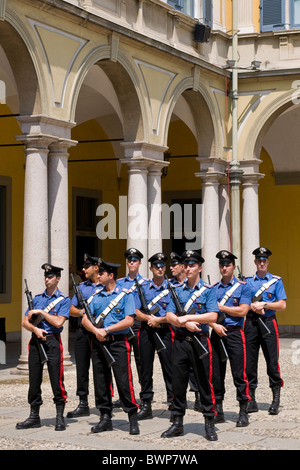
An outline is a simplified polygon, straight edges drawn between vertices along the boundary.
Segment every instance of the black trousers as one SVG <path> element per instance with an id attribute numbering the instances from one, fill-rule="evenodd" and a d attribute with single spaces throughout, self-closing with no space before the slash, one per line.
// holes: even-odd
<path id="1" fill-rule="evenodd" d="M 44 348 L 48 358 L 47 366 L 53 393 L 53 400 L 55 404 L 60 403 L 66 403 L 67 394 L 64 385 L 63 360 L 63 347 L 59 333 L 54 335 L 48 335 L 43 343 Z M 43 378 L 43 366 L 41 363 L 37 343 L 37 339 L 34 335 L 29 342 L 29 355 L 28 359 L 29 363 L 29 382 L 28 403 L 31 405 L 43 405 L 41 386 Z"/>
<path id="2" fill-rule="evenodd" d="M 243 328 L 232 328 L 228 326 L 226 334 L 228 335 L 220 338 L 218 334 L 213 329 L 211 335 L 211 341 L 213 353 L 213 385 L 216 401 L 223 400 L 225 393 L 225 378 L 227 366 L 227 361 L 222 362 L 221 358 L 220 339 L 222 340 L 228 354 L 228 360 L 230 364 L 233 381 L 236 388 L 236 397 L 238 401 L 246 401 L 250 400 L 249 391 L 249 385 L 246 373 L 246 343 Z"/>
<path id="3" fill-rule="evenodd" d="M 89 393 L 89 374 L 91 358 L 91 334 L 84 328 L 80 325 L 76 331 L 74 350 L 75 350 L 76 373 L 77 387 L 76 394 L 79 396 L 87 396 Z"/>
<path id="4" fill-rule="evenodd" d="M 159 335 L 166 347 L 166 349 L 158 353 L 158 355 L 162 371 L 167 394 L 167 402 L 171 403 L 173 394 L 172 391 L 172 349 L 174 334 L 172 329 L 168 326 L 160 328 L 152 328 L 148 326 L 142 326 L 139 331 L 139 344 L 141 368 L 141 383 L 140 400 L 152 400 L 154 395 L 153 386 L 153 373 L 154 359 L 156 350 L 152 330 L 155 330 Z"/>
<path id="5" fill-rule="evenodd" d="M 172 412 L 173 416 L 181 416 L 185 415 L 186 408 L 187 404 L 186 395 L 189 380 L 190 368 L 192 368 L 197 382 L 200 395 L 200 399 L 203 409 L 203 416 L 215 416 L 215 399 L 212 381 L 212 350 L 210 340 L 207 335 L 201 335 L 200 340 L 210 354 L 200 359 L 192 342 L 184 339 L 179 339 L 175 336 L 173 347 L 173 367 L 172 374 L 173 404 L 173 408 Z"/>
<path id="6" fill-rule="evenodd" d="M 279 338 L 278 327 L 276 317 L 272 315 L 272 316 L 264 318 L 264 321 L 271 332 L 269 336 L 263 338 L 257 321 L 247 318 L 245 324 L 245 329 L 247 360 L 247 365 L 246 370 L 249 382 L 249 387 L 254 390 L 258 384 L 258 365 L 259 351 L 261 346 L 267 367 L 267 373 L 269 377 L 269 384 L 271 388 L 277 385 L 283 386 L 284 383 L 281 377 L 279 362 Z"/>
<path id="7" fill-rule="evenodd" d="M 107 414 L 111 415 L 112 409 L 112 370 L 115 379 L 118 392 L 124 412 L 129 413 L 138 409 L 138 405 L 136 404 L 132 376 L 130 360 L 130 353 L 131 349 L 127 337 L 121 334 L 116 340 L 103 342 L 114 358 L 115 362 L 110 369 L 107 363 L 100 342 L 93 338 L 92 343 L 92 359 L 96 406 L 99 410 L 101 414 Z"/>

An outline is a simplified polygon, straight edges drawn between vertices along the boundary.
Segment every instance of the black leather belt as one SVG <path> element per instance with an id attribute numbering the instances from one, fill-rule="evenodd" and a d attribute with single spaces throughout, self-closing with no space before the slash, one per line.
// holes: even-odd
<path id="1" fill-rule="evenodd" d="M 127 336 L 127 335 L 122 334 L 114 335 L 110 334 L 105 337 L 105 341 L 111 342 L 119 340 L 123 340 L 128 337 Z"/>
<path id="2" fill-rule="evenodd" d="M 265 322 L 268 320 L 272 320 L 276 318 L 276 315 L 266 315 L 268 316 L 263 315 L 255 314 L 255 316 L 252 316 L 251 312 L 250 315 L 247 315 L 246 320 L 250 321 L 257 322 L 260 317 L 264 323 Z"/>
<path id="3" fill-rule="evenodd" d="M 208 333 L 206 332 L 202 333 L 198 333 L 195 335 L 190 335 L 183 333 L 181 333 L 177 331 L 175 331 L 175 338 L 181 340 L 185 340 L 191 342 L 193 341 L 193 336 L 202 337 L 208 336 Z"/>

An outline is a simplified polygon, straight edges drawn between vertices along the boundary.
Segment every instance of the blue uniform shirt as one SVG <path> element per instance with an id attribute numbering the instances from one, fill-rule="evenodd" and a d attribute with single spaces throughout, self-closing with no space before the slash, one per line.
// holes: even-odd
<path id="1" fill-rule="evenodd" d="M 132 280 L 128 275 L 125 277 L 121 278 L 117 280 L 117 285 L 121 287 L 121 289 L 130 290 L 128 289 L 132 288 L 135 283 L 135 279 Z M 139 282 L 143 277 L 138 273 L 137 277 L 138 279 Z M 144 281 L 145 282 L 139 284 L 143 285 L 148 280 L 144 278 Z M 137 292 L 137 291 L 136 288 L 133 292 L 134 296 Z"/>
<path id="2" fill-rule="evenodd" d="M 58 289 L 57 289 L 52 296 L 47 295 L 46 290 L 41 294 L 38 295 L 33 298 L 33 309 L 39 309 L 44 310 L 50 303 L 55 301 L 58 297 L 63 296 L 64 298 L 54 306 L 54 308 L 47 313 L 57 316 L 65 316 L 68 320 L 69 316 L 71 302 L 69 297 L 65 295 Z M 63 325 L 61 328 L 57 328 L 49 323 L 45 320 L 43 320 L 38 327 L 47 331 L 48 334 L 59 333 L 63 330 Z M 24 315 L 28 316 L 29 309 L 27 309 Z"/>
<path id="3" fill-rule="evenodd" d="M 177 287 L 181 285 L 182 283 L 183 282 L 179 282 L 176 277 L 173 277 L 169 279 L 170 284 L 175 287 Z"/>
<path id="4" fill-rule="evenodd" d="M 200 315 L 207 312 L 219 312 L 218 305 L 216 295 L 214 289 L 210 285 L 205 283 L 201 278 L 194 288 L 189 288 L 186 281 L 178 287 L 176 289 L 181 304 L 183 308 L 193 294 L 204 286 L 205 286 L 205 290 L 194 301 L 190 306 L 187 313 L 188 314 L 192 307 L 196 307 L 196 311 L 195 315 Z M 173 299 L 169 306 L 169 311 L 176 314 L 176 308 Z M 209 328 L 208 324 L 201 324 L 201 332 L 208 332 Z M 181 330 L 179 327 L 173 327 L 177 330 Z"/>
<path id="5" fill-rule="evenodd" d="M 109 313 L 105 317 L 103 323 L 103 328 L 105 328 L 115 324 L 122 320 L 127 316 L 136 314 L 135 310 L 134 297 L 132 293 L 126 293 L 117 304 L 116 306 L 111 309 Z M 123 291 L 120 286 L 116 285 L 114 291 L 110 292 L 106 291 L 105 287 L 98 293 L 94 296 L 90 304 L 90 309 L 92 314 L 96 318 L 101 314 L 110 303 L 114 299 Z M 127 329 L 120 330 L 113 333 L 114 335 L 121 334 L 126 334 L 129 332 L 129 328 L 125 328 Z"/>
<path id="6" fill-rule="evenodd" d="M 94 284 L 89 280 L 87 280 L 79 284 L 79 288 L 82 293 L 82 295 L 85 300 L 88 300 L 93 293 L 98 289 L 102 288 L 102 284 Z M 76 294 L 74 294 L 71 301 L 71 305 L 75 306 L 76 308 L 80 308 Z"/>
<path id="7" fill-rule="evenodd" d="M 221 281 L 213 286 L 213 288 L 216 294 L 217 300 L 219 303 L 225 295 L 231 288 L 234 284 L 235 285 L 238 281 L 239 285 L 228 299 L 224 305 L 230 307 L 236 307 L 242 304 L 250 305 L 252 297 L 250 287 L 246 282 L 240 281 L 233 277 L 231 281 L 225 286 Z M 240 317 L 230 316 L 229 314 L 225 314 L 225 318 L 222 323 L 225 327 L 226 325 L 235 326 L 243 326 L 244 322 L 244 317 Z"/>
<path id="8" fill-rule="evenodd" d="M 270 281 L 271 279 L 275 278 L 278 280 L 262 293 L 262 302 L 274 302 L 280 300 L 286 300 L 287 298 L 283 284 L 283 282 L 281 278 L 277 276 L 271 274 L 267 272 L 266 276 L 262 278 L 258 277 L 256 273 L 253 277 L 247 277 L 247 282 L 251 290 L 251 297 L 253 297 L 262 286 L 264 284 Z M 275 311 L 268 309 L 265 312 L 265 316 L 274 315 Z"/>
<path id="9" fill-rule="evenodd" d="M 144 291 L 147 305 L 161 293 L 165 290 L 168 290 L 167 282 L 168 281 L 164 280 L 161 286 L 156 286 L 152 280 L 148 280 L 141 285 Z M 169 290 L 164 296 L 155 303 L 152 308 L 159 305 L 159 311 L 154 316 L 160 317 L 164 317 L 168 311 L 170 311 L 168 306 L 171 301 L 171 296 Z M 137 294 L 135 297 L 135 305 L 137 309 L 142 310 L 141 300 Z"/>

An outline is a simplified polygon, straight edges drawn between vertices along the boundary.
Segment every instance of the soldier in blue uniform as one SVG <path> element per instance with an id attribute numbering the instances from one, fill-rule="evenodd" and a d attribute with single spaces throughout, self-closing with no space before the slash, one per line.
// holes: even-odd
<path id="1" fill-rule="evenodd" d="M 280 391 L 284 383 L 281 377 L 280 368 L 278 360 L 279 356 L 279 339 L 278 326 L 276 316 L 276 311 L 284 311 L 286 308 L 286 300 L 287 298 L 281 277 L 270 274 L 268 270 L 269 261 L 269 257 L 273 253 L 267 248 L 263 247 L 259 247 L 252 252 L 255 257 L 255 263 L 257 270 L 255 275 L 247 278 L 247 282 L 251 290 L 252 296 L 252 301 L 245 325 L 245 331 L 247 351 L 247 373 L 249 384 L 251 400 L 248 408 L 248 412 L 257 412 L 258 408 L 255 397 L 255 393 L 258 383 L 258 376 L 257 371 L 259 351 L 261 346 L 267 365 L 267 373 L 269 377 L 269 384 L 272 391 L 273 399 L 269 409 L 269 414 L 274 415 L 278 414 L 280 402 Z M 259 325 L 258 319 L 262 320 L 271 332 L 267 336 L 263 335 Z"/>
<path id="2" fill-rule="evenodd" d="M 170 303 L 166 317 L 168 322 L 172 324 L 175 332 L 173 355 L 172 387 L 173 391 L 173 406 L 172 415 L 173 425 L 160 437 L 167 438 L 183 435 L 183 417 L 186 411 L 186 392 L 188 384 L 190 365 L 193 369 L 198 384 L 205 423 L 205 438 L 211 441 L 217 440 L 214 421 L 215 409 L 215 400 L 212 382 L 212 355 L 208 324 L 217 320 L 218 305 L 215 293 L 211 286 L 203 282 L 200 276 L 204 260 L 199 252 L 195 250 L 187 250 L 182 255 L 186 270 L 186 281 L 176 289 L 182 307 L 187 315 L 179 316 L 175 315 L 177 310 L 173 301 Z M 209 353 L 200 359 L 192 338 L 195 334 Z M 195 314 L 189 315 L 192 307 L 196 309 Z"/>
<path id="3" fill-rule="evenodd" d="M 139 333 L 139 344 L 141 363 L 141 389 L 140 394 L 141 404 L 141 408 L 138 414 L 138 420 L 152 419 L 152 408 L 151 404 L 154 395 L 153 386 L 153 368 L 155 353 L 155 346 L 152 329 L 159 335 L 166 348 L 158 353 L 159 360 L 161 366 L 167 394 L 167 402 L 170 408 L 172 400 L 172 347 L 173 341 L 172 330 L 166 320 L 166 314 L 168 311 L 168 306 L 171 300 L 169 292 L 167 288 L 167 282 L 164 278 L 166 267 L 167 258 L 165 254 L 161 253 L 156 253 L 148 259 L 153 278 L 140 286 L 143 288 L 147 304 L 152 308 L 158 306 L 160 310 L 154 315 L 148 315 L 142 312 L 142 306 L 141 301 L 138 295 L 135 296 L 135 303 L 137 311 L 137 317 L 141 322 L 141 327 Z"/>
<path id="4" fill-rule="evenodd" d="M 120 265 L 100 260 L 100 282 L 103 286 L 99 293 L 94 296 L 90 304 L 90 310 L 96 321 L 100 314 L 103 323 L 100 327 L 94 326 L 85 314 L 82 320 L 83 326 L 93 334 L 92 343 L 92 359 L 96 406 L 100 413 L 100 420 L 98 424 L 90 429 L 93 433 L 97 433 L 112 430 L 112 398 L 111 393 L 112 371 L 106 361 L 101 343 L 105 345 L 115 360 L 112 367 L 119 395 L 123 409 L 129 416 L 130 434 L 140 434 L 137 419 L 137 412 L 138 406 L 135 400 L 130 357 L 130 346 L 127 336 L 134 322 L 135 312 L 135 307 L 133 294 L 124 292 L 116 282 L 118 269 Z"/>
<path id="5" fill-rule="evenodd" d="M 177 287 L 183 283 L 186 279 L 185 266 L 183 262 L 182 257 L 175 252 L 170 252 L 170 269 L 172 276 L 169 280 L 171 284 L 175 287 Z M 192 368 L 191 367 L 189 377 L 190 391 L 195 393 L 194 411 L 202 412 L 202 407 L 200 399 L 200 394 L 198 388 L 197 382 Z"/>
<path id="6" fill-rule="evenodd" d="M 244 330 L 244 323 L 245 317 L 248 312 L 251 301 L 251 292 L 249 287 L 246 282 L 238 279 L 234 276 L 235 264 L 236 256 L 226 250 L 221 250 L 215 255 L 219 260 L 219 267 L 221 275 L 221 281 L 213 286 L 218 302 L 220 322 L 209 324 L 212 328 L 211 337 L 211 342 L 213 350 L 213 385 L 215 394 L 217 415 L 215 418 L 215 423 L 225 422 L 223 408 L 222 404 L 224 399 L 225 390 L 226 361 L 221 354 L 221 348 L 224 346 L 227 353 L 231 368 L 232 375 L 237 394 L 237 399 L 239 403 L 239 414 L 237 422 L 237 427 L 243 427 L 249 424 L 247 409 L 250 398 L 249 393 L 249 386 L 246 374 L 246 348 Z"/>
<path id="7" fill-rule="evenodd" d="M 79 403 L 75 410 L 67 412 L 67 418 L 76 418 L 82 416 L 89 416 L 90 412 L 88 403 L 89 387 L 89 373 L 91 358 L 90 333 L 83 327 L 81 322 L 84 311 L 79 304 L 77 297 L 74 295 L 71 301 L 70 315 L 78 318 L 78 327 L 76 331 L 74 348 L 75 354 L 77 388 L 76 393 L 79 398 Z M 91 301 L 93 294 L 101 288 L 99 281 L 99 273 L 98 258 L 90 255 L 86 253 L 84 256 L 83 269 L 86 279 L 85 281 L 79 284 L 79 288 L 81 291 L 84 299 Z"/>
<path id="8" fill-rule="evenodd" d="M 185 273 L 185 267 L 182 261 L 182 260 L 181 256 L 174 252 L 170 252 L 170 269 L 172 276 L 169 280 L 174 287 L 176 287 L 180 285 L 184 282 L 186 276 Z"/>
<path id="9" fill-rule="evenodd" d="M 124 254 L 127 262 L 128 274 L 124 277 L 117 280 L 117 284 L 123 289 L 129 290 L 133 288 L 133 294 L 137 296 L 136 289 L 134 289 L 135 279 L 137 278 L 141 285 L 147 280 L 142 277 L 139 271 L 141 264 L 141 260 L 143 259 L 143 255 L 138 249 L 134 248 L 128 248 Z M 141 383 L 141 369 L 140 354 L 138 342 L 138 333 L 140 326 L 140 322 L 135 318 L 133 327 L 132 329 L 136 336 L 128 340 L 133 350 L 134 354 L 137 371 L 138 375 L 139 383 Z"/>
<path id="10" fill-rule="evenodd" d="M 23 429 L 40 427 L 41 423 L 39 413 L 40 406 L 42 405 L 42 395 L 41 386 L 43 378 L 43 365 L 39 354 L 38 341 L 42 341 L 43 347 L 48 358 L 47 362 L 47 366 L 53 393 L 53 400 L 56 406 L 56 423 L 55 430 L 60 431 L 65 429 L 65 424 L 63 414 L 65 406 L 67 395 L 64 384 L 63 365 L 63 348 L 60 335 L 65 321 L 69 318 L 70 304 L 70 299 L 59 290 L 58 286 L 61 276 L 62 268 L 46 263 L 41 267 L 44 271 L 46 289 L 43 293 L 34 297 L 33 302 L 34 309 L 30 311 L 27 309 L 24 316 L 22 324 L 24 328 L 32 333 L 32 335 L 29 345 L 29 355 L 28 359 L 29 369 L 29 383 L 28 402 L 30 406 L 30 417 L 23 422 L 17 423 L 16 428 Z M 38 316 L 39 320 L 35 326 L 31 321 Z"/>

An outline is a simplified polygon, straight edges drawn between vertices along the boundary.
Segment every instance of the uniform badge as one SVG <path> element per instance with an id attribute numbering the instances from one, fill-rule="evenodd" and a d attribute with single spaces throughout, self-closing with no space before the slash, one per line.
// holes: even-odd
<path id="1" fill-rule="evenodd" d="M 272 293 L 268 293 L 268 299 L 271 299 L 272 297 Z"/>
<path id="2" fill-rule="evenodd" d="M 121 309 L 119 308 L 116 309 L 116 314 L 120 315 L 119 314 L 121 313 Z"/>
<path id="3" fill-rule="evenodd" d="M 164 301 L 162 304 L 162 308 L 165 309 L 166 309 L 167 305 Z"/>
<path id="4" fill-rule="evenodd" d="M 233 304 L 236 305 L 238 304 L 238 299 L 237 298 L 233 298 Z"/>

